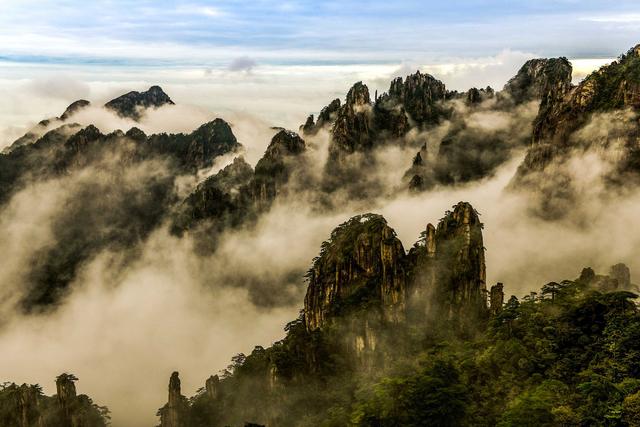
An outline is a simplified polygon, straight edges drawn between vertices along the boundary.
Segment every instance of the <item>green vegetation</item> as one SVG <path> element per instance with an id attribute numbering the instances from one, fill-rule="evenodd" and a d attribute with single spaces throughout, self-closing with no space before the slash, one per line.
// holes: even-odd
<path id="1" fill-rule="evenodd" d="M 306 331 L 302 317 L 288 325 L 286 338 L 267 349 L 258 346 L 249 356 L 238 355 L 223 374 L 213 398 L 204 390 L 191 399 L 189 414 L 193 426 L 242 425 L 246 422 L 283 426 L 563 426 L 638 426 L 640 418 L 640 314 L 634 300 L 637 295 L 626 291 L 604 293 L 593 289 L 591 282 L 583 278 L 573 281 L 552 282 L 543 287 L 540 294 L 533 293 L 520 300 L 512 296 L 501 312 L 490 319 L 486 330 L 472 338 L 462 338 L 457 331 L 402 324 L 375 331 L 378 338 L 377 357 L 372 363 L 364 363 L 343 342 L 355 325 L 337 322 L 312 332 Z"/>
<path id="2" fill-rule="evenodd" d="M 108 425 L 110 418 L 108 408 L 95 404 L 87 395 L 75 395 L 75 383 L 78 379 L 72 374 L 65 373 L 57 377 L 56 381 L 58 394 L 53 396 L 45 396 L 40 385 L 33 385 L 9 383 L 0 384 L 0 425 L 4 426 L 35 427 L 58 427 L 67 426 L 90 427 L 104 427 Z"/>

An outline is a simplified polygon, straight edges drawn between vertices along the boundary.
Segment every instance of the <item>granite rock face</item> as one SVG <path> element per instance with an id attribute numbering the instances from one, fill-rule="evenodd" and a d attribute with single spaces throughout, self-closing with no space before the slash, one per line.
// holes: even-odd
<path id="1" fill-rule="evenodd" d="M 340 107 L 336 114 L 336 119 L 332 128 L 332 140 L 329 150 L 329 155 L 332 160 L 339 161 L 342 154 L 349 154 L 358 151 L 363 151 L 371 148 L 373 143 L 371 129 L 371 102 L 368 87 L 361 82 L 357 82 L 348 92 L 345 104 Z"/>
<path id="2" fill-rule="evenodd" d="M 174 223 L 175 230 L 184 230 L 192 228 L 202 221 L 209 221 L 215 228 L 220 230 L 227 226 L 235 226 L 252 219 L 259 213 L 269 209 L 275 198 L 286 190 L 291 174 L 300 167 L 301 158 L 306 149 L 304 140 L 294 132 L 281 130 L 272 139 L 263 156 L 256 165 L 255 170 L 241 157 L 235 158 L 231 164 L 198 185 L 195 189 L 182 203 Z"/>
<path id="3" fill-rule="evenodd" d="M 529 101 L 540 99 L 543 107 L 549 103 L 561 98 L 572 88 L 571 83 L 572 67 L 570 63 L 565 57 L 560 58 L 540 59 L 533 59 L 526 62 L 512 79 L 510 79 L 503 89 L 502 95 L 509 95 L 513 101 L 517 104 L 523 103 Z"/>
<path id="4" fill-rule="evenodd" d="M 358 305 L 364 301 L 380 308 L 385 321 L 400 322 L 406 318 L 408 307 L 426 312 L 434 309 L 449 321 L 464 323 L 487 317 L 486 273 L 482 235 L 482 226 L 477 213 L 470 204 L 461 202 L 439 222 L 437 228 L 429 224 L 421 240 L 407 255 L 395 233 L 381 216 L 371 214 L 355 217 L 335 229 L 330 239 L 323 245 L 321 253 L 308 273 L 309 283 L 305 299 L 304 318 L 307 329 L 311 331 L 321 328 L 330 318 L 347 311 L 349 306 Z"/>
<path id="5" fill-rule="evenodd" d="M 482 232 L 483 226 L 476 211 L 469 203 L 460 202 L 440 220 L 436 228 L 429 224 L 424 232 L 422 241 L 411 250 L 409 256 L 414 267 L 411 282 L 413 292 L 420 296 L 418 303 L 411 306 L 426 311 L 431 318 L 444 319 L 457 325 L 462 330 L 473 330 L 473 324 L 487 317 L 486 268 Z"/>
<path id="6" fill-rule="evenodd" d="M 158 412 L 161 422 L 159 427 L 188 427 L 188 405 L 187 400 L 181 393 L 181 384 L 178 372 L 173 372 L 170 378 L 168 389 L 168 401 Z"/>
<path id="7" fill-rule="evenodd" d="M 578 85 L 565 91 L 558 89 L 542 104 L 534 125 L 532 143 L 512 182 L 512 188 L 533 190 L 541 195 L 541 211 L 548 216 L 559 216 L 570 207 L 576 191 L 571 173 L 563 167 L 573 154 L 582 155 L 589 152 L 597 154 L 606 166 L 603 178 L 607 185 L 623 184 L 638 179 L 640 170 L 640 150 L 636 141 L 640 132 L 637 122 L 637 114 L 640 107 L 640 86 L 637 82 L 640 71 L 640 47 L 634 47 L 616 61 L 593 72 Z"/>
<path id="8" fill-rule="evenodd" d="M 334 99 L 331 103 L 322 109 L 318 116 L 317 122 L 314 118 L 313 114 L 308 117 L 304 125 L 300 126 L 300 130 L 304 136 L 310 135 L 314 135 L 321 129 L 332 126 L 336 118 L 341 106 L 341 102 L 340 99 Z"/>
<path id="9" fill-rule="evenodd" d="M 375 301 L 384 307 L 392 320 L 398 320 L 401 315 L 405 297 L 406 285 L 405 250 L 395 233 L 380 215 L 368 214 L 354 217 L 334 230 L 329 241 L 324 245 L 320 256 L 315 262 L 308 274 L 309 284 L 305 300 L 305 323 L 309 331 L 318 329 L 332 316 L 336 315 L 341 304 L 345 305 L 350 300 L 360 300 Z"/>
<path id="10" fill-rule="evenodd" d="M 421 125 L 428 124 L 434 124 L 441 120 L 446 112 L 440 104 L 446 98 L 447 92 L 444 84 L 429 74 L 424 74 L 418 71 L 416 73 L 408 76 L 404 80 L 400 77 L 393 80 L 390 86 L 388 93 L 384 94 L 377 100 L 376 104 L 388 110 L 397 106 L 407 113 L 409 117 L 413 122 Z M 403 127 L 396 125 L 390 126 L 396 129 L 400 129 Z"/>
<path id="11" fill-rule="evenodd" d="M 106 103 L 105 108 L 112 110 L 117 114 L 122 117 L 130 118 L 138 121 L 142 116 L 144 109 L 151 108 L 157 108 L 166 105 L 173 105 L 174 103 L 168 95 L 164 92 L 160 86 L 152 86 L 147 91 L 143 92 L 132 91 L 116 98 Z"/>
<path id="12" fill-rule="evenodd" d="M 496 315 L 502 311 L 504 303 L 504 288 L 503 283 L 498 283 L 491 287 L 489 296 L 490 300 L 489 308 L 491 315 Z"/>

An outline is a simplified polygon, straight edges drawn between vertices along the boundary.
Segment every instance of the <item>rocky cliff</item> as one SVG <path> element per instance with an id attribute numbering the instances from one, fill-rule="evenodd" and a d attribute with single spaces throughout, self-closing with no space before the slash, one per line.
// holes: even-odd
<path id="1" fill-rule="evenodd" d="M 569 61 L 565 57 L 560 58 L 540 59 L 533 59 L 528 61 L 521 67 L 516 75 L 508 81 L 500 95 L 503 97 L 509 96 L 516 104 L 534 100 L 540 100 L 543 107 L 552 102 L 563 97 L 571 88 L 572 67 Z"/>
<path id="2" fill-rule="evenodd" d="M 188 418 L 188 405 L 187 400 L 181 393 L 181 384 L 178 372 L 173 372 L 170 378 L 168 389 L 168 403 L 157 412 L 161 419 L 160 427 L 189 427 Z"/>
<path id="3" fill-rule="evenodd" d="M 211 376 L 201 391 L 192 398 L 185 413 L 175 372 L 171 377 L 168 402 L 159 412 L 163 427 L 177 427 L 188 421 L 193 426 L 247 425 L 252 422 L 268 425 L 295 426 L 305 414 L 295 412 L 300 400 L 323 394 L 321 390 L 356 372 L 374 376 L 377 369 L 383 369 L 398 355 L 412 352 L 409 336 L 423 337 L 447 331 L 455 336 L 472 334 L 483 329 L 490 314 L 487 304 L 482 226 L 477 213 L 468 203 L 460 202 L 441 219 L 437 227 L 428 224 L 420 240 L 408 254 L 394 231 L 382 216 L 374 214 L 358 215 L 338 226 L 323 244 L 307 275 L 308 285 L 301 316 L 285 327 L 286 337 L 269 348 L 256 347 L 250 355 L 238 354 L 221 377 Z M 502 289 L 493 288 L 491 310 L 499 313 L 502 303 Z"/>
<path id="4" fill-rule="evenodd" d="M 512 183 L 513 188 L 533 190 L 540 194 L 542 212 L 548 216 L 556 216 L 567 210 L 575 193 L 572 174 L 564 166 L 567 160 L 574 155 L 579 156 L 589 153 L 596 154 L 604 166 L 603 178 L 606 185 L 626 183 L 638 179 L 640 152 L 636 142 L 640 129 L 637 124 L 637 113 L 640 108 L 640 47 L 635 47 L 610 64 L 602 67 L 588 76 L 577 86 L 564 91 L 556 89 L 541 108 L 535 121 L 531 146 Z"/>
<path id="5" fill-rule="evenodd" d="M 294 132 L 281 130 L 273 137 L 262 158 L 257 163 L 254 171 L 241 156 L 237 158 L 231 164 L 198 185 L 195 189 L 182 203 L 174 221 L 174 228 L 179 231 L 195 227 L 199 222 L 207 221 L 217 230 L 229 226 L 235 226 L 252 219 L 258 214 L 268 209 L 278 195 L 286 191 L 290 175 L 301 168 L 304 162 L 302 157 L 306 149 L 304 140 Z"/>
<path id="6" fill-rule="evenodd" d="M 487 307 L 486 280 L 482 226 L 477 213 L 470 204 L 461 202 L 441 220 L 436 228 L 429 224 L 420 240 L 407 255 L 401 243 L 382 217 L 371 214 L 355 217 L 338 227 L 323 245 L 321 253 L 308 273 L 309 285 L 305 299 L 304 318 L 307 329 L 311 331 L 322 327 L 328 319 L 339 314 L 344 315 L 349 309 L 363 304 L 380 307 L 386 320 L 397 322 L 406 318 L 407 305 L 423 312 L 435 310 L 451 322 L 477 321 L 486 316 Z"/>
<path id="7" fill-rule="evenodd" d="M 532 125 L 539 110 L 533 111 L 531 104 L 542 111 L 559 97 L 563 96 L 571 87 L 571 64 L 565 58 L 533 59 L 524 64 L 515 76 L 505 85 L 504 89 L 496 94 L 490 87 L 483 89 L 470 88 L 467 92 L 445 92 L 446 103 L 441 100 L 442 89 L 435 91 L 439 96 L 434 106 L 435 117 L 448 120 L 447 132 L 439 142 L 427 140 L 416 156 L 413 163 L 404 176 L 405 185 L 412 191 L 422 191 L 438 185 L 453 185 L 481 179 L 491 175 L 496 169 L 510 158 L 514 151 L 527 146 L 531 140 Z M 508 125 L 500 126 L 500 120 L 509 120 Z"/>
<path id="8" fill-rule="evenodd" d="M 402 313 L 406 290 L 405 250 L 395 233 L 380 215 L 368 214 L 354 217 L 334 230 L 329 241 L 324 243 L 320 256 L 314 263 L 308 274 L 309 283 L 305 299 L 304 312 L 305 323 L 309 331 L 320 328 L 330 317 L 348 311 L 350 306 L 364 304 L 381 304 L 392 320 L 397 321 Z"/>

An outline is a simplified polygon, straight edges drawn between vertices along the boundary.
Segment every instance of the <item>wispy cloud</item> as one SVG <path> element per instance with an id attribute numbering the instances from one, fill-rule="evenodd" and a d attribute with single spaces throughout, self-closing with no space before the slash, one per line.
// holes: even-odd
<path id="1" fill-rule="evenodd" d="M 619 14 L 604 15 L 594 16 L 589 16 L 580 18 L 580 20 L 584 21 L 600 23 L 640 23 L 640 13 L 623 13 Z"/>

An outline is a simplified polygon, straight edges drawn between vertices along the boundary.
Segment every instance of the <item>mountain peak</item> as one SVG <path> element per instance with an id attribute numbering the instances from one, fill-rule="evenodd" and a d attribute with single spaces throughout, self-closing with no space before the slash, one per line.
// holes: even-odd
<path id="1" fill-rule="evenodd" d="M 83 99 L 81 99 L 74 102 L 68 106 L 64 112 L 60 117 L 60 120 L 65 120 L 80 110 L 86 107 L 90 106 L 91 102 Z"/>
<path id="2" fill-rule="evenodd" d="M 150 87 L 147 91 L 143 92 L 132 91 L 126 94 L 120 96 L 106 103 L 105 108 L 113 110 L 120 116 L 139 120 L 142 115 L 142 110 L 148 108 L 157 108 L 166 105 L 174 105 L 174 103 L 166 93 L 162 89 L 160 86 L 155 85 Z"/>

